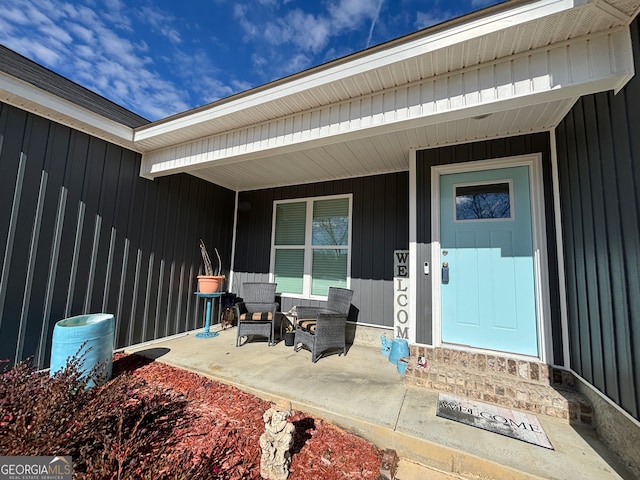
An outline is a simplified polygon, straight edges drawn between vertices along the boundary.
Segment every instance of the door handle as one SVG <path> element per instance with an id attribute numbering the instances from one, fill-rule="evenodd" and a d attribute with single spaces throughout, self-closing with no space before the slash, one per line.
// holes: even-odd
<path id="1" fill-rule="evenodd" d="M 442 284 L 448 284 L 449 282 L 449 269 L 448 262 L 443 262 L 442 265 Z"/>

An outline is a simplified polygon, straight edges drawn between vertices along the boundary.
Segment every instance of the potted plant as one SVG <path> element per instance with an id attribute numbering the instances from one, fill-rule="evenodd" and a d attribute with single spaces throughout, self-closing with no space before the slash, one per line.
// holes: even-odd
<path id="1" fill-rule="evenodd" d="M 199 243 L 204 266 L 204 275 L 197 275 L 198 283 L 198 291 L 201 293 L 214 293 L 220 290 L 225 277 L 221 272 L 222 270 L 222 264 L 220 256 L 216 247 L 214 250 L 217 257 L 218 263 L 217 269 L 213 269 L 212 263 L 203 240 L 201 238 Z"/>
<path id="2" fill-rule="evenodd" d="M 286 327 L 286 329 L 284 333 L 284 336 L 285 346 L 293 346 L 294 344 L 295 334 L 295 330 L 293 324 L 289 323 Z"/>

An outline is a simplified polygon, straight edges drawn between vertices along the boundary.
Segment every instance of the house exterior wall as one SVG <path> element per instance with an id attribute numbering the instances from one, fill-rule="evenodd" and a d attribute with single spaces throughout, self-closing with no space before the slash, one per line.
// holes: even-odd
<path id="1" fill-rule="evenodd" d="M 512 137 L 424 150 L 416 151 L 416 210 L 417 222 L 416 229 L 418 260 L 418 265 L 428 262 L 432 264 L 431 253 L 431 166 L 492 159 L 536 153 L 540 153 L 542 158 L 548 259 L 551 322 L 553 339 L 553 348 L 554 364 L 562 365 L 562 343 L 558 277 L 553 204 L 550 140 L 548 132 L 529 135 Z M 417 343 L 432 345 L 432 323 L 431 298 L 433 275 L 417 275 Z"/>
<path id="2" fill-rule="evenodd" d="M 393 251 L 408 249 L 408 230 L 409 178 L 408 172 L 347 179 L 335 181 L 245 192 L 239 193 L 235 253 L 233 291 L 238 292 L 243 281 L 268 281 L 273 213 L 273 202 L 279 200 L 342 194 L 352 194 L 352 239 L 350 288 L 354 290 L 353 305 L 359 310 L 358 317 L 350 320 L 378 326 L 393 327 Z M 281 310 L 286 311 L 296 304 L 316 305 L 320 302 L 286 297 L 281 299 Z"/>
<path id="3" fill-rule="evenodd" d="M 178 175 L 149 181 L 139 177 L 140 155 L 11 106 L 0 103 L 0 304 L 0 359 L 14 362 L 33 356 L 36 367 L 48 367 L 53 327 L 58 320 L 83 313 L 106 312 L 116 314 L 116 346 L 120 347 L 190 330 L 202 325 L 202 306 L 193 293 L 196 288 L 195 277 L 202 264 L 197 240 L 202 237 L 210 248 L 218 247 L 229 267 L 233 223 L 234 193 L 188 175 Z"/>
<path id="4" fill-rule="evenodd" d="M 567 294 L 567 307 L 570 341 L 571 368 L 635 418 L 640 419 L 640 113 L 640 79 L 636 75 L 618 95 L 611 92 L 587 96 L 580 99 L 556 130 Z M 640 24 L 636 21 L 631 26 L 636 66 L 640 60 Z"/>

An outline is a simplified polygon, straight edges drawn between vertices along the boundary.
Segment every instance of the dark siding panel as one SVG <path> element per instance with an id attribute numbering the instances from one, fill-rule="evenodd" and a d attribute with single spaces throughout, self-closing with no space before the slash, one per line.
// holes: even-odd
<path id="1" fill-rule="evenodd" d="M 574 199 L 575 213 L 584 228 L 573 237 L 576 243 L 593 241 L 593 248 L 589 250 L 572 252 L 579 263 L 583 263 L 590 273 L 585 280 L 585 293 L 578 296 L 578 310 L 581 320 L 588 323 L 588 327 L 581 330 L 580 340 L 582 345 L 588 345 L 588 348 L 580 349 L 583 369 L 585 378 L 595 385 L 603 385 L 606 381 L 609 392 L 618 392 L 618 378 L 614 375 L 605 375 L 609 367 L 615 368 L 615 355 L 614 340 L 611 320 L 612 292 L 610 264 L 607 259 L 610 244 L 609 237 L 611 233 L 606 219 L 610 213 L 612 203 L 607 201 L 608 196 L 605 176 L 599 155 L 593 153 L 601 150 L 600 138 L 596 132 L 602 128 L 610 133 L 611 125 L 599 125 L 608 115 L 608 111 L 604 116 L 594 97 L 587 97 L 573 108 L 572 116 L 575 120 L 575 135 L 576 147 L 580 149 L 580 176 L 574 188 L 580 188 L 584 192 L 582 197 Z M 571 174 L 569 178 L 575 180 L 575 173 L 570 169 Z M 585 295 L 588 302 L 584 308 Z M 590 173 L 590 177 L 584 174 L 585 171 Z M 619 401 L 616 395 L 615 401 Z"/>
<path id="2" fill-rule="evenodd" d="M 619 94 L 604 93 L 581 98 L 557 129 L 558 156 L 566 274 L 572 369 L 592 384 L 637 419 L 640 415 L 640 286 L 640 119 L 637 107 L 640 103 L 640 80 L 635 76 Z M 632 37 L 636 59 L 640 57 L 638 21 L 632 25 Z"/>
<path id="3" fill-rule="evenodd" d="M 573 293 L 575 305 L 586 310 L 580 313 L 581 318 L 587 319 L 586 291 L 585 284 L 584 262 L 578 261 L 573 263 Z M 574 248 L 582 252 L 584 251 L 582 239 L 583 228 L 581 215 L 576 215 L 572 220 L 573 225 L 574 243 Z M 578 166 L 577 147 L 575 140 L 569 142 L 567 153 L 568 155 L 567 169 L 577 171 Z M 579 182 L 569 186 L 571 195 L 576 204 L 580 205 L 581 191 Z M 580 328 L 577 333 L 581 341 L 589 341 L 589 325 L 586 321 Z M 588 372 L 588 379 L 592 379 L 592 371 L 591 364 L 588 357 L 580 359 L 585 372 Z M 567 129 L 575 134 L 575 122 L 572 120 L 567 123 Z"/>
<path id="4" fill-rule="evenodd" d="M 54 325 L 50 321 L 52 286 L 52 259 L 59 233 L 58 224 L 58 206 L 60 202 L 61 187 L 63 180 L 71 130 L 58 124 L 50 123 L 47 132 L 47 144 L 42 172 L 43 186 L 41 196 L 43 209 L 37 239 L 35 266 L 35 272 L 32 287 L 31 305 L 27 322 L 30 330 L 27 334 L 27 338 L 36 337 L 38 344 L 36 349 L 35 363 L 39 365 L 43 363 L 50 349 L 50 340 Z M 24 351 L 32 351 L 27 346 Z"/>
<path id="5" fill-rule="evenodd" d="M 640 322 L 640 205 L 638 198 L 640 192 L 635 173 L 640 165 L 631 156 L 631 137 L 637 137 L 640 129 L 631 132 L 628 111 L 638 109 L 640 97 L 634 95 L 628 96 L 628 91 L 621 95 L 608 95 L 609 102 L 613 147 L 609 153 L 615 158 L 615 169 L 610 170 L 616 175 L 615 187 L 617 194 L 617 212 L 620 216 L 620 233 L 622 241 L 621 249 L 617 257 L 616 281 L 614 285 L 615 311 L 620 312 L 628 311 L 628 320 L 636 319 L 636 331 Z M 628 405 L 635 399 L 636 403 L 635 418 L 640 417 L 640 386 L 636 383 L 622 380 L 634 378 L 634 370 L 637 375 L 640 364 L 640 344 L 634 349 L 632 343 L 632 333 L 634 328 L 631 321 L 611 322 L 608 331 L 615 334 L 615 350 L 618 354 L 614 363 L 612 358 L 606 368 L 617 367 L 620 371 L 621 382 L 619 382 L 621 401 Z"/>
<path id="6" fill-rule="evenodd" d="M 11 109 L 1 103 L 2 107 L 0 122 L 1 129 L 0 134 L 2 141 L 0 145 L 0 206 L 0 227 L 6 234 L 0 236 L 0 251 L 3 255 L 2 271 L 0 277 L 0 305 L 7 300 L 9 287 L 13 289 L 11 252 L 14 244 L 17 225 L 17 212 L 19 208 L 19 196 L 23 183 L 25 163 L 21 154 L 19 146 L 24 134 L 27 122 L 27 115 L 22 113 L 13 117 Z M 16 350 L 16 337 L 9 338 L 1 333 L 5 331 L 18 331 L 19 324 L 13 308 L 11 316 L 0 320 L 0 351 L 6 352 L 0 359 L 14 359 Z"/>
<path id="7" fill-rule="evenodd" d="M 245 192 L 240 193 L 236 240 L 236 253 L 234 267 L 234 292 L 241 292 L 241 284 L 245 281 L 266 281 L 269 277 L 270 250 L 274 200 L 290 199 L 350 193 L 353 197 L 351 280 L 351 286 L 355 292 L 353 303 L 359 311 L 358 321 L 370 324 L 393 327 L 393 250 L 408 249 L 408 173 L 404 173 L 357 178 L 314 184 L 291 186 L 275 189 Z M 282 298 L 281 308 L 287 310 L 300 301 Z"/>
<path id="8" fill-rule="evenodd" d="M 21 255 L 12 258 L 11 263 L 15 266 L 10 272 L 10 283 L 7 287 L 7 295 L 11 298 L 23 298 L 23 305 L 22 311 L 14 311 L 16 320 L 22 316 L 28 319 L 38 316 L 41 310 L 41 302 L 30 302 L 33 291 L 33 282 L 35 274 L 35 263 L 39 232 L 39 227 L 42 217 L 43 204 L 41 198 L 42 189 L 44 188 L 42 174 L 42 161 L 46 149 L 48 130 L 48 121 L 35 117 L 29 117 L 24 140 L 29 146 L 29 152 L 35 161 L 31 162 L 25 157 L 25 175 L 23 180 L 18 213 L 18 221 L 14 245 L 21 246 Z M 19 330 L 16 348 L 17 354 L 25 349 L 34 352 L 37 347 L 39 339 L 39 327 L 28 323 Z M 27 205 L 36 206 L 30 210 Z"/>
<path id="9" fill-rule="evenodd" d="M 416 219 L 417 253 L 418 257 L 417 264 L 420 268 L 426 262 L 433 266 L 431 255 L 431 178 L 429 167 L 425 165 L 424 152 L 417 152 L 416 185 Z M 418 275 L 416 289 L 418 298 L 416 300 L 416 339 L 418 343 L 431 345 L 433 333 L 431 275 Z M 443 156 L 448 152 L 442 151 Z"/>
<path id="10" fill-rule="evenodd" d="M 575 257 L 565 252 L 565 269 L 566 299 L 569 311 L 577 309 L 578 302 L 576 266 Z M 558 158 L 568 157 L 571 152 L 575 151 L 575 145 L 568 140 L 574 137 L 572 136 L 573 128 L 573 122 L 564 122 L 564 124 L 559 126 L 556 133 L 557 152 Z M 567 195 L 575 197 L 576 185 L 571 185 L 568 181 L 569 161 L 562 162 L 558 161 L 559 181 L 559 188 L 562 196 Z M 563 236 L 565 245 L 574 245 L 574 238 L 575 226 L 573 222 L 573 217 L 563 218 Z M 571 345 L 580 343 L 581 326 L 579 324 L 574 328 L 570 329 L 569 333 Z M 572 367 L 577 363 L 582 364 L 579 354 L 574 349 L 570 349 Z"/>
<path id="11" fill-rule="evenodd" d="M 115 218 L 116 203 L 118 199 L 118 179 L 122 161 L 121 149 L 111 144 L 106 144 L 105 164 L 100 186 L 100 196 L 98 206 L 99 215 L 96 219 L 96 227 L 92 257 L 91 284 L 88 289 L 91 296 L 88 307 L 88 311 L 107 311 L 109 292 L 113 279 L 113 232 L 110 226 L 114 224 Z"/>
<path id="12" fill-rule="evenodd" d="M 274 192 L 267 190 L 242 193 L 239 198 L 239 203 L 237 227 L 236 253 L 234 271 L 261 274 L 269 272 L 269 256 L 271 235 L 272 206 L 274 198 L 287 198 L 285 197 L 274 197 Z"/>
<path id="13" fill-rule="evenodd" d="M 499 139 L 425 150 L 417 152 L 416 178 L 417 184 L 417 221 L 418 265 L 433 261 L 430 257 L 431 239 L 431 166 L 491 159 L 537 153 L 542 154 L 543 179 L 544 183 L 548 263 L 550 283 L 551 311 L 551 319 L 554 341 L 554 355 L 556 363 L 562 363 L 561 323 L 559 304 L 559 286 L 557 278 L 557 261 L 555 235 L 555 222 L 553 213 L 552 176 L 549 135 L 545 133 Z M 418 318 L 417 339 L 419 343 L 431 344 L 432 330 L 431 289 L 431 277 L 420 275 L 418 279 L 418 301 L 417 306 Z"/>
<path id="14" fill-rule="evenodd" d="M 201 308 L 192 292 L 196 289 L 195 276 L 201 267 L 198 239 L 203 237 L 209 248 L 219 248 L 227 273 L 230 263 L 234 202 L 233 192 L 186 175 L 170 176 L 152 182 L 139 178 L 140 159 L 138 154 L 0 103 L 0 199 L 7 208 L 0 209 L 0 250 L 3 254 L 0 275 L 0 358 L 15 361 L 33 356 L 37 367 L 45 367 L 49 360 L 52 333 L 55 322 L 63 318 L 84 313 L 104 311 L 116 314 L 116 345 L 120 347 L 192 329 L 201 326 Z"/>
<path id="15" fill-rule="evenodd" d="M 123 346 L 129 342 L 127 334 L 131 316 L 131 303 L 130 299 L 133 292 L 133 284 L 131 280 L 133 273 L 131 268 L 133 255 L 132 244 L 134 238 L 132 225 L 133 210 L 131 206 L 135 204 L 135 186 L 139 183 L 127 181 L 136 175 L 135 166 L 136 168 L 135 153 L 123 150 L 120 155 L 117 183 L 117 189 L 114 196 L 116 198 L 113 224 L 111 235 L 113 239 L 111 266 L 110 284 L 106 310 L 116 312 L 116 343 Z"/>

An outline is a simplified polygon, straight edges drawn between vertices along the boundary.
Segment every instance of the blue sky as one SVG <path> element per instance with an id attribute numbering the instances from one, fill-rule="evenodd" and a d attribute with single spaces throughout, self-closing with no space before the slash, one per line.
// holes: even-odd
<path id="1" fill-rule="evenodd" d="M 77 0 L 2 0 L 0 11 L 0 43 L 68 78 L 151 120 L 155 120 L 205 104 L 441 22 L 499 2 L 495 0 L 257 0 L 241 2 L 234 0 Z"/>

